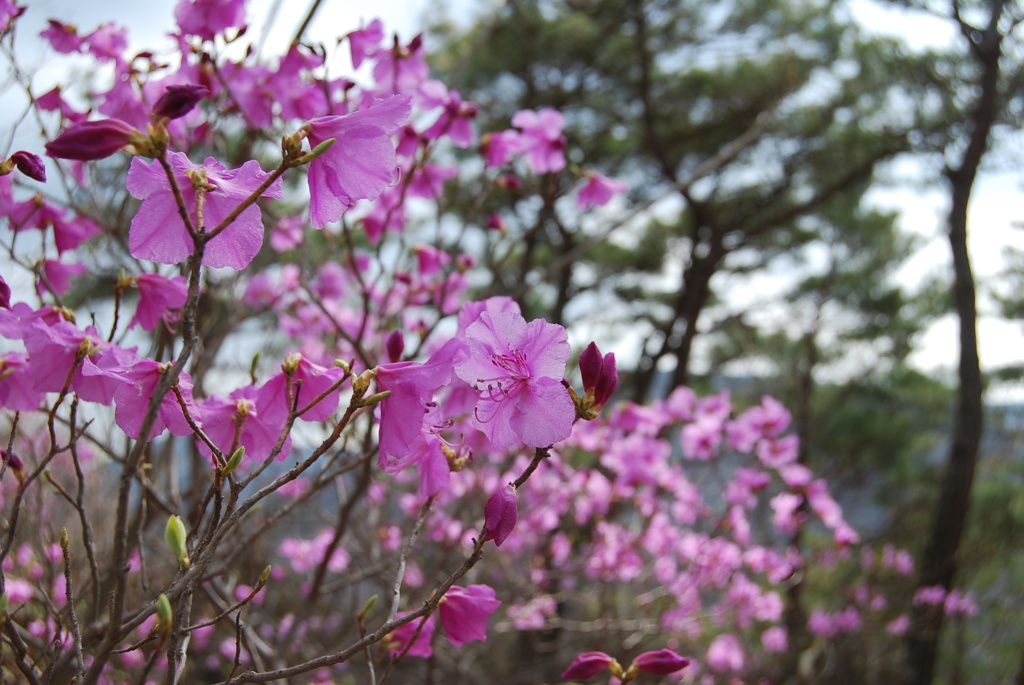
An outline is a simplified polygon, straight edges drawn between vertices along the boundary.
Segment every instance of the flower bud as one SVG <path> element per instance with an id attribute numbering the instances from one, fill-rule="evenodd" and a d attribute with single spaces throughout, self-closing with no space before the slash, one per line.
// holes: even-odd
<path id="1" fill-rule="evenodd" d="M 23 472 L 24 464 L 21 458 L 17 454 L 12 451 L 7 451 L 0 448 L 0 457 L 7 465 L 10 469 L 17 473 Z"/>
<path id="2" fill-rule="evenodd" d="M 375 606 L 379 598 L 379 594 L 373 594 L 365 603 L 358 615 L 359 618 L 364 619 L 368 616 Z"/>
<path id="3" fill-rule="evenodd" d="M 618 378 L 614 354 L 610 353 L 602 356 L 600 351 L 595 343 L 591 342 L 580 356 L 579 362 L 583 383 L 584 391 L 593 397 L 593 406 L 598 408 L 607 403 L 617 386 Z"/>
<path id="4" fill-rule="evenodd" d="M 500 546 L 505 540 L 515 527 L 518 516 L 518 506 L 516 490 L 511 483 L 507 483 L 490 497 L 485 507 L 485 540 L 494 540 L 496 546 Z"/>
<path id="5" fill-rule="evenodd" d="M 232 454 L 221 470 L 221 475 L 229 475 L 235 471 L 240 464 L 245 453 L 245 446 L 239 446 Z"/>
<path id="6" fill-rule="evenodd" d="M 47 155 L 51 157 L 84 161 L 103 159 L 110 156 L 132 142 L 138 131 L 125 122 L 118 119 L 107 119 L 103 120 L 79 122 L 73 125 L 52 141 L 45 144 Z"/>
<path id="7" fill-rule="evenodd" d="M 589 678 L 610 667 L 615 661 L 611 656 L 605 653 L 597 651 L 580 653 L 573 661 L 571 665 L 562 673 L 561 678 L 564 680 L 572 679 L 577 680 Z"/>
<path id="8" fill-rule="evenodd" d="M 285 359 L 281 367 L 282 371 L 286 376 L 290 377 L 295 375 L 302 360 L 302 355 L 298 353 L 290 353 L 285 356 Z"/>
<path id="9" fill-rule="evenodd" d="M 184 524 L 181 518 L 175 514 L 169 517 L 165 532 L 167 542 L 179 563 L 182 568 L 188 569 L 191 565 L 187 548 L 187 532 Z"/>
<path id="10" fill-rule="evenodd" d="M 395 330 L 388 335 L 385 342 L 385 346 L 389 362 L 393 363 L 400 361 L 405 348 L 404 337 L 401 331 Z"/>
<path id="11" fill-rule="evenodd" d="M 9 161 L 13 166 L 18 168 L 21 173 L 39 182 L 46 182 L 46 177 L 45 168 L 41 159 L 35 154 L 24 151 L 17 151 L 11 157 Z"/>
<path id="12" fill-rule="evenodd" d="M 667 675 L 683 669 L 690 664 L 690 660 L 665 647 L 664 649 L 642 653 L 634 659 L 633 665 L 640 670 L 657 675 Z"/>
<path id="13" fill-rule="evenodd" d="M 158 619 L 157 628 L 161 636 L 165 638 L 170 636 L 173 629 L 173 611 L 169 600 L 165 594 L 161 593 L 158 598 L 156 606 L 156 610 Z"/>
<path id="14" fill-rule="evenodd" d="M 155 104 L 152 111 L 153 116 L 159 118 L 176 119 L 189 113 L 201 99 L 207 96 L 210 92 L 207 87 L 200 85 L 170 85 Z"/>

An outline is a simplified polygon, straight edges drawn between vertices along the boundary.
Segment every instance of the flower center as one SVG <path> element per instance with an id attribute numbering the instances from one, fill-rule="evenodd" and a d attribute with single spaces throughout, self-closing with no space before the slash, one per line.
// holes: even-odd
<path id="1" fill-rule="evenodd" d="M 477 379 L 474 389 L 482 396 L 495 401 L 513 397 L 527 384 L 531 376 L 531 372 L 526 357 L 521 350 L 512 350 L 506 354 L 491 354 L 490 362 L 497 372 L 493 378 L 485 379 Z"/>

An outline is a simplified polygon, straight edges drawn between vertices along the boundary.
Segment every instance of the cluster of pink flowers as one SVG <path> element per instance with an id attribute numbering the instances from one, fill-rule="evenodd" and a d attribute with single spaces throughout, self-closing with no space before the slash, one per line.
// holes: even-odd
<path id="1" fill-rule="evenodd" d="M 774 398 L 740 411 L 726 392 L 703 398 L 684 387 L 649 405 L 614 401 L 619 379 L 615 356 L 592 343 L 578 351 L 578 376 L 568 330 L 543 319 L 528 320 L 511 297 L 470 300 L 479 257 L 441 229 L 422 230 L 418 216 L 447 206 L 448 181 L 463 173 L 442 151 L 454 147 L 479 153 L 481 204 L 499 190 L 544 180 L 583 211 L 627 192 L 625 184 L 567 163 L 564 116 L 551 109 L 519 111 L 506 129 L 476 137 L 477 107 L 429 76 L 422 38 L 389 40 L 378 20 L 345 36 L 353 64 L 370 82 L 328 77 L 323 53 L 296 43 L 275 64 L 225 57 L 220 47 L 246 33 L 243 0 L 182 0 L 175 6 L 177 56 L 156 62 L 152 52 L 128 57 L 126 30 L 108 23 L 87 34 L 54 19 L 42 33 L 57 53 L 90 55 L 114 72 L 110 88 L 67 98 L 57 87 L 33 101 L 55 133 L 45 147 L 49 161 L 20 150 L 0 164 L 0 213 L 7 218 L 10 253 L 36 288 L 38 305 L 0 276 L 0 411 L 12 437 L 3 444 L 0 506 L 31 505 L 40 530 L 75 529 L 86 515 L 86 497 L 65 484 L 106 488 L 119 506 L 121 565 L 102 574 L 120 580 L 118 599 L 139 604 L 75 637 L 70 632 L 64 557 L 94 543 L 15 545 L 3 561 L 8 612 L 38 643 L 86 653 L 82 665 L 114 683 L 127 671 L 175 668 L 174 639 L 209 670 L 270 669 L 267 653 L 300 654 L 318 682 L 329 683 L 377 634 L 380 660 L 434 655 L 439 624 L 451 648 L 488 639 L 488 630 L 563 629 L 569 616 L 645 624 L 655 639 L 626 666 L 573 636 L 579 654 L 561 677 L 582 680 L 607 671 L 622 683 L 647 674 L 742 678 L 769 655 L 790 649 L 783 621 L 785 584 L 816 566 L 853 556 L 859 539 L 824 481 L 801 462 L 789 412 Z M 140 200 L 132 220 L 109 226 L 26 189 L 58 173 L 72 186 L 91 187 L 91 161 L 129 153 L 122 200 Z M 806 629 L 831 640 L 881 621 L 895 635 L 907 624 L 876 586 L 865 581 L 811 614 Z M 101 241 L 120 270 L 107 304 L 75 314 L 60 299 L 89 267 L 73 261 L 87 241 Z M 281 164 L 233 158 L 223 141 L 242 130 L 247 141 L 281 138 Z M 864 570 L 911 574 L 909 554 L 888 546 L 878 558 L 865 547 L 859 557 Z M 350 613 L 295 605 L 341 588 L 367 605 Z M 962 615 L 974 611 L 971 597 L 938 588 L 914 598 Z M 489 226 L 515 241 L 515 208 L 503 207 L 477 228 L 490 241 Z M 365 625 L 374 602 L 358 594 L 375 582 L 391 604 L 376 629 Z M 272 361 L 226 363 L 263 337 L 273 342 Z M 307 649 L 344 654 L 330 639 L 351 637 L 352 653 L 326 665 Z M 596 584 L 617 598 L 595 615 L 587 592 Z M 469 568 L 500 545 L 496 563 L 474 569 L 487 582 L 469 582 Z M 112 486 L 90 444 L 124 472 Z M 217 618 L 187 617 L 197 585 L 206 591 L 201 610 Z M 21 259 L 27 232 L 38 232 L 39 259 Z M 24 8 L 0 1 L 0 25 L 17 20 Z M 792 540 L 813 534 L 821 548 L 800 551 Z M 101 573 L 76 572 L 98 596 Z M 691 659 L 677 654 L 680 644 L 703 648 Z M 174 554 L 153 554 L 162 535 Z M 173 520 L 150 526 L 154 509 Z M 276 564 L 249 578 L 250 565 Z M 306 190 L 288 180 L 305 173 Z M 174 611 L 194 624 L 177 627 Z"/>

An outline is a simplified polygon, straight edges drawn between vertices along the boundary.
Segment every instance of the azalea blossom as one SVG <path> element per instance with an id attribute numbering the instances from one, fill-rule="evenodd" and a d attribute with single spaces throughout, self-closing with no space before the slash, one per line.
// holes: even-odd
<path id="1" fill-rule="evenodd" d="M 544 108 L 539 111 L 529 110 L 519 110 L 512 118 L 511 123 L 522 130 L 522 135 L 519 140 L 520 152 L 526 152 L 529 166 L 538 174 L 561 171 L 567 165 L 564 152 L 567 142 L 562 132 L 564 127 L 564 116 L 559 112 L 551 108 Z"/>
<path id="2" fill-rule="evenodd" d="M 129 250 L 133 257 L 169 264 L 178 264 L 194 252 L 194 242 L 181 218 L 168 178 L 160 164 L 155 161 L 147 163 L 137 157 L 132 159 L 126 186 L 129 192 L 143 202 L 131 224 L 129 235 Z M 198 230 L 212 231 L 270 176 L 263 171 L 257 161 L 251 160 L 236 169 L 230 170 L 210 156 L 202 165 L 193 164 L 183 152 L 170 152 L 168 158 L 187 210 Z M 238 270 L 244 269 L 258 252 L 263 242 L 264 227 L 260 208 L 254 204 L 246 208 L 222 231 L 206 243 L 202 264 L 212 267 L 226 267 Z M 196 218 L 197 195 L 193 178 L 205 178 L 204 216 Z M 283 197 L 281 182 L 278 178 L 261 196 L 279 199 Z"/>
<path id="3" fill-rule="evenodd" d="M 204 40 L 212 40 L 217 35 L 229 29 L 242 26 L 245 21 L 245 0 L 180 0 L 174 11 L 175 20 L 184 34 L 197 36 Z"/>
<path id="4" fill-rule="evenodd" d="M 518 443 L 533 447 L 547 447 L 570 436 L 575 415 L 575 407 L 562 382 L 565 365 L 571 353 L 564 328 L 540 319 L 527 323 L 521 315 L 513 312 L 492 313 L 484 311 L 476 321 L 468 326 L 465 334 L 469 352 L 467 359 L 455 367 L 457 376 L 473 387 L 477 395 L 473 424 L 487 436 L 495 449 L 506 449 Z"/>
<path id="5" fill-rule="evenodd" d="M 160 320 L 171 321 L 176 320 L 172 310 L 179 309 L 185 304 L 187 297 L 187 285 L 183 276 L 168 278 L 158 274 L 144 273 L 139 275 L 134 279 L 139 292 L 139 300 L 135 315 L 129 324 L 129 329 L 140 324 L 144 330 L 154 330 Z"/>
<path id="6" fill-rule="evenodd" d="M 494 589 L 486 585 L 479 584 L 466 587 L 452 586 L 439 603 L 440 619 L 449 641 L 458 648 L 468 641 L 486 641 L 487 618 L 501 605 L 501 601 L 496 599 Z"/>
<path id="7" fill-rule="evenodd" d="M 313 148 L 333 137 L 334 144 L 310 163 L 308 176 L 311 219 L 314 228 L 322 228 L 328 223 L 339 220 L 344 213 L 360 199 L 376 199 L 387 186 L 395 182 L 398 174 L 395 147 L 390 134 L 405 124 L 411 114 L 411 98 L 396 95 L 383 100 L 376 100 L 368 107 L 347 114 L 314 119 L 308 123 L 308 138 Z"/>
<path id="8" fill-rule="evenodd" d="M 609 178 L 595 171 L 586 171 L 587 183 L 577 196 L 578 209 L 584 211 L 593 206 L 602 206 L 608 203 L 615 195 L 627 192 L 630 187 L 624 182 Z"/>

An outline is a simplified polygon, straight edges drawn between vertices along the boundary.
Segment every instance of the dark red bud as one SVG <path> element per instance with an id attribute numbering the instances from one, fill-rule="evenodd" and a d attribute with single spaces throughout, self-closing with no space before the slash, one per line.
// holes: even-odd
<path id="1" fill-rule="evenodd" d="M 611 397 L 618 385 L 618 377 L 614 353 L 609 353 L 604 356 L 601 373 L 596 385 L 594 393 L 595 405 L 604 406 Z"/>
<path id="2" fill-rule="evenodd" d="M 22 471 L 24 468 L 24 463 L 18 455 L 12 451 L 10 452 L 0 449 L 0 458 L 10 468 L 15 471 Z"/>
<path id="3" fill-rule="evenodd" d="M 405 347 L 403 332 L 395 330 L 388 335 L 385 342 L 385 346 L 389 361 L 393 363 L 400 361 Z"/>
<path id="4" fill-rule="evenodd" d="M 40 182 L 46 182 L 46 177 L 45 168 L 43 162 L 39 156 L 25 151 L 18 151 L 12 155 L 11 160 L 20 171 L 27 176 Z"/>
<path id="5" fill-rule="evenodd" d="M 509 482 L 503 486 L 491 496 L 485 506 L 485 540 L 494 540 L 496 546 L 500 546 L 514 529 L 518 516 L 517 492 Z"/>
<path id="6" fill-rule="evenodd" d="M 579 363 L 584 389 L 586 391 L 596 388 L 598 381 L 601 376 L 604 358 L 596 344 L 597 343 L 591 342 L 580 355 Z"/>
<path id="7" fill-rule="evenodd" d="M 155 117 L 160 118 L 176 119 L 189 113 L 198 103 L 202 99 L 208 95 L 210 91 L 205 85 L 173 85 L 168 87 L 162 96 L 158 99 L 153 108 L 152 112 Z"/>
<path id="8" fill-rule="evenodd" d="M 673 673 L 682 669 L 689 665 L 690 660 L 667 648 L 643 653 L 636 657 L 633 663 L 639 670 L 658 675 L 665 675 Z"/>
<path id="9" fill-rule="evenodd" d="M 130 143 L 137 131 L 126 122 L 116 119 L 107 119 L 96 121 L 87 121 L 74 124 L 55 139 L 45 144 L 47 155 L 51 157 L 84 161 L 103 159 L 110 156 Z"/>
<path id="10" fill-rule="evenodd" d="M 580 680 L 589 678 L 608 668 L 614 660 L 611 656 L 605 653 L 597 651 L 580 653 L 561 676 L 562 680 Z"/>

